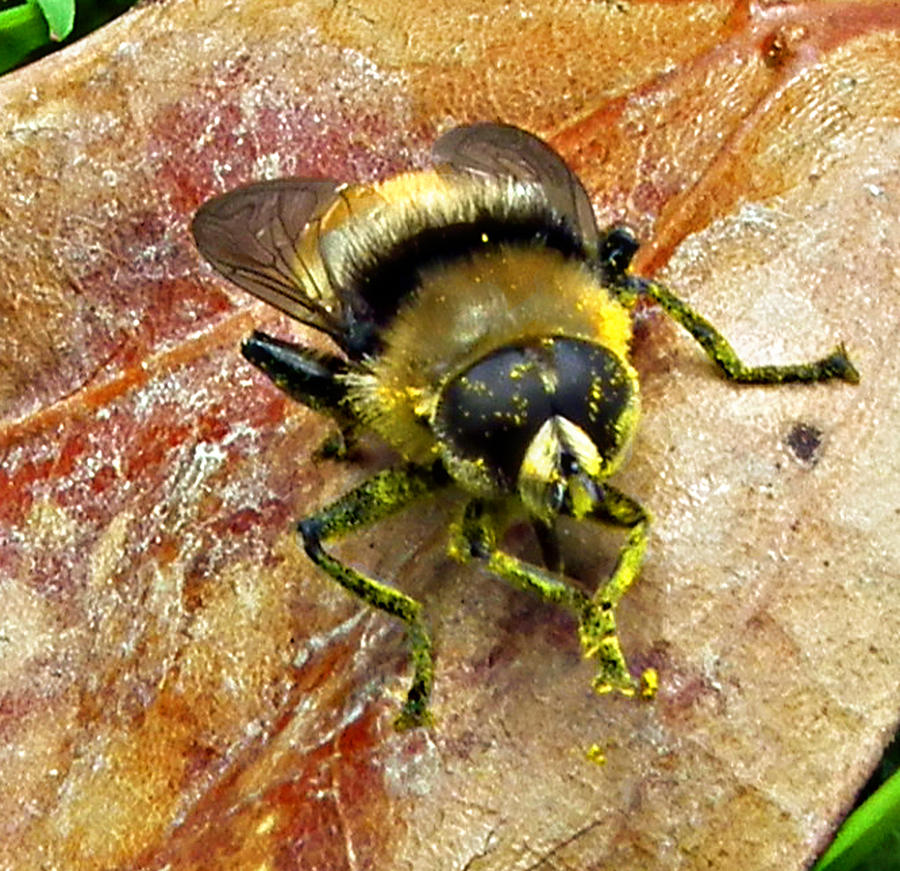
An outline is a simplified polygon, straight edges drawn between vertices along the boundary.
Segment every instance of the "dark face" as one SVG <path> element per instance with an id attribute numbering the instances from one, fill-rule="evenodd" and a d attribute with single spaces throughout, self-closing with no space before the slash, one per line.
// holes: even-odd
<path id="1" fill-rule="evenodd" d="M 542 339 L 526 345 L 504 347 L 485 357 L 452 380 L 443 393 L 434 424 L 441 441 L 458 456 L 470 461 L 482 460 L 502 488 L 514 490 L 524 456 L 541 426 L 552 417 L 563 417 L 578 426 L 593 440 L 602 461 L 611 462 L 620 451 L 630 432 L 619 424 L 626 409 L 633 403 L 635 386 L 623 364 L 607 349 L 581 340 L 562 337 Z"/>

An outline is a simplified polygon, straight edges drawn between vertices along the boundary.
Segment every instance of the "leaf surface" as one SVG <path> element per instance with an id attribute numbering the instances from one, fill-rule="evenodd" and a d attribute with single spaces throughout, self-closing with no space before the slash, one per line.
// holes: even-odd
<path id="1" fill-rule="evenodd" d="M 897 537 L 900 193 L 900 14 L 894 3 L 725 4 L 721 3 L 254 3 L 170 2 L 138 8 L 87 40 L 0 81 L 0 415 L 0 773 L 0 864 L 15 868 L 454 869 L 802 869 L 822 847 L 896 725 L 900 654 L 900 556 Z M 239 358 L 238 343 L 255 326 L 308 339 L 312 335 L 214 277 L 192 248 L 187 224 L 206 197 L 254 179 L 291 174 L 363 181 L 426 164 L 430 143 L 450 125 L 487 118 L 515 123 L 545 136 L 581 175 L 602 224 L 626 220 L 645 241 L 636 268 L 658 275 L 720 328 L 749 363 L 815 358 L 844 340 L 863 377 L 860 384 L 741 389 L 718 378 L 696 345 L 656 311 L 642 318 L 634 353 L 644 384 L 642 429 L 618 484 L 655 515 L 646 569 L 620 608 L 621 638 L 634 668 L 657 667 L 661 688 L 653 702 L 594 696 L 569 618 L 445 557 L 445 526 L 456 503 L 432 501 L 340 546 L 341 556 L 425 601 L 438 652 L 434 730 L 397 734 L 390 727 L 408 678 L 402 630 L 354 601 L 311 567 L 292 538 L 294 520 L 345 491 L 386 460 L 371 448 L 360 465 L 312 462 L 328 425 L 279 394 Z M 611 569 L 619 536 L 567 528 L 564 544 L 571 569 L 591 585 Z M 602 749 L 605 765 L 586 761 L 592 744 Z M 526 535 L 509 544 L 534 554 Z"/>

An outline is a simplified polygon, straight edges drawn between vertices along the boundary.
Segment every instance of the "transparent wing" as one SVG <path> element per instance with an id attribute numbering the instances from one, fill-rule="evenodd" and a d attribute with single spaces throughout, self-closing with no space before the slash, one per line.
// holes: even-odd
<path id="1" fill-rule="evenodd" d="M 329 180 L 289 178 L 251 184 L 216 197 L 203 204 L 194 217 L 191 227 L 195 242 L 201 254 L 226 278 L 296 319 L 320 329 L 339 341 L 343 331 L 344 319 L 341 304 L 332 287 L 318 250 L 319 222 L 341 195 L 339 183 Z"/>
<path id="2" fill-rule="evenodd" d="M 435 163 L 447 165 L 455 171 L 484 176 L 504 176 L 536 183 L 542 187 L 551 205 L 557 213 L 568 220 L 589 248 L 596 250 L 599 242 L 599 236 L 590 199 L 580 181 L 554 150 L 537 137 L 515 126 L 489 122 L 480 122 L 452 129 L 437 139 L 432 149 Z"/>

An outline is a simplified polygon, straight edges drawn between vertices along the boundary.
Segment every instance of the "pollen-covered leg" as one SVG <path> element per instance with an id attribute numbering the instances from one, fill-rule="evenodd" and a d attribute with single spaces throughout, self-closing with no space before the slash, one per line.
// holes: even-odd
<path id="1" fill-rule="evenodd" d="M 592 685 L 599 694 L 615 690 L 625 695 L 634 695 L 639 689 L 637 682 L 631 677 L 616 633 L 615 606 L 636 577 L 646 544 L 646 527 L 650 518 L 638 504 L 615 492 L 598 507 L 597 520 L 633 527 L 613 575 L 592 598 L 551 573 L 511 555 L 497 547 L 497 530 L 502 528 L 502 519 L 477 500 L 469 503 L 461 521 L 453 526 L 451 532 L 450 555 L 463 562 L 475 558 L 483 560 L 488 570 L 519 589 L 533 593 L 547 601 L 565 608 L 579 620 L 579 636 L 585 657 L 599 659 L 599 669 Z M 642 695 L 652 696 L 656 685 L 656 673 L 649 668 L 642 677 Z"/>
<path id="2" fill-rule="evenodd" d="M 269 377 L 276 386 L 294 399 L 314 410 L 329 414 L 339 426 L 340 434 L 329 437 L 318 450 L 320 456 L 343 458 L 353 446 L 358 426 L 347 397 L 347 388 L 339 376 L 347 373 L 351 367 L 346 361 L 335 355 L 315 351 L 278 339 L 256 330 L 242 345 L 242 353 L 245 358 Z"/>
<path id="3" fill-rule="evenodd" d="M 461 521 L 452 525 L 448 553 L 463 564 L 473 558 L 483 560 L 488 570 L 520 589 L 537 594 L 545 600 L 561 606 L 579 616 L 590 601 L 585 594 L 551 574 L 530 563 L 521 560 L 497 548 L 497 531 L 505 525 L 498 513 L 478 500 L 472 500 L 466 507 Z"/>
<path id="4" fill-rule="evenodd" d="M 422 607 L 420 603 L 399 591 L 366 576 L 336 559 L 323 549 L 322 544 L 372 524 L 401 509 L 445 483 L 439 472 L 416 466 L 408 466 L 379 473 L 317 513 L 299 522 L 298 529 L 308 556 L 341 585 L 370 605 L 406 622 L 414 674 L 405 704 L 394 725 L 400 730 L 432 723 L 428 705 L 433 679 L 432 644 L 422 618 Z"/>
<path id="5" fill-rule="evenodd" d="M 859 374 L 841 344 L 827 356 L 814 362 L 789 365 L 748 366 L 744 364 L 724 337 L 704 318 L 664 287 L 655 281 L 631 277 L 628 282 L 629 287 L 656 300 L 668 314 L 686 329 L 692 335 L 728 379 L 744 383 L 771 384 L 790 382 L 815 382 L 838 379 L 853 383 L 859 382 Z"/>
<path id="6" fill-rule="evenodd" d="M 612 576 L 592 595 L 590 607 L 582 619 L 579 632 L 585 656 L 599 659 L 600 667 L 594 681 L 594 689 L 601 694 L 615 690 L 627 695 L 632 695 L 639 689 L 628 670 L 616 631 L 615 609 L 638 575 L 645 555 L 650 516 L 640 504 L 607 484 L 603 489 L 603 499 L 589 515 L 594 519 L 628 528 L 628 538 L 620 553 Z M 646 698 L 654 695 L 658 683 L 655 669 L 646 669 L 642 674 L 640 691 Z"/>

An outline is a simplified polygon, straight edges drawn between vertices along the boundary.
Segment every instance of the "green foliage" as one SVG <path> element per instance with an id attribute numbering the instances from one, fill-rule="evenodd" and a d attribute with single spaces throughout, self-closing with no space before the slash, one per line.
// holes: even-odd
<path id="1" fill-rule="evenodd" d="M 896 736 L 864 794 L 870 793 L 844 823 L 833 842 L 811 871 L 900 871 L 900 773 L 897 769 L 900 762 L 900 740 Z"/>
<path id="2" fill-rule="evenodd" d="M 27 0 L 21 2 L 0 1 L 0 75 L 44 55 L 98 28 L 130 7 L 136 0 L 77 0 Z"/>
<path id="3" fill-rule="evenodd" d="M 48 43 L 50 39 L 48 26 L 36 3 L 29 2 L 0 11 L 0 72 L 5 72 L 20 64 L 40 47 Z"/>
<path id="4" fill-rule="evenodd" d="M 72 32 L 75 16 L 75 0 L 35 0 L 47 22 L 51 39 L 57 41 L 64 39 Z"/>

